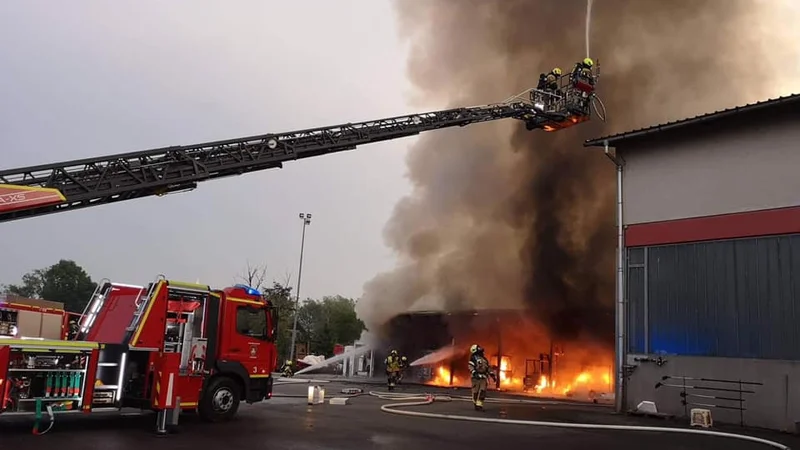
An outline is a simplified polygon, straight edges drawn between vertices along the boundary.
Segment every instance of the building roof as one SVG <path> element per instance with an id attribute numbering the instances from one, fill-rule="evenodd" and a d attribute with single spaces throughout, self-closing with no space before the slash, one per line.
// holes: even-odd
<path id="1" fill-rule="evenodd" d="M 794 94 L 785 96 L 708 113 L 689 118 L 673 121 L 625 132 L 584 141 L 584 147 L 597 146 L 604 146 L 606 142 L 610 145 L 623 141 L 678 128 L 700 123 L 704 123 L 742 113 L 766 109 L 780 105 L 787 104 L 800 104 L 800 94 Z"/>

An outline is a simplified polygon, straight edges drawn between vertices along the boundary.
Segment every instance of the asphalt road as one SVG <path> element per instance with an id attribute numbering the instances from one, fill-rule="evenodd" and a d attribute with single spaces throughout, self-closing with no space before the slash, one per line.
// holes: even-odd
<path id="1" fill-rule="evenodd" d="M 675 449 L 697 449 L 754 450 L 771 448 L 764 445 L 717 437 L 677 435 L 672 433 L 566 429 L 535 426 L 481 423 L 401 416 L 380 412 L 380 406 L 388 402 L 366 395 L 350 399 L 350 405 L 340 406 L 327 404 L 308 406 L 305 399 L 306 385 L 282 385 L 276 388 L 277 396 L 268 402 L 256 405 L 243 405 L 236 420 L 227 423 L 210 425 L 189 414 L 182 415 L 178 432 L 164 437 L 154 435 L 154 414 L 96 417 L 58 416 L 53 430 L 44 436 L 31 436 L 31 421 L 0 419 L 0 450 L 38 450 L 51 446 L 60 450 L 84 450 L 94 448 L 106 450 L 176 450 L 205 448 L 307 450 L 397 449 L 428 448 L 438 450 L 462 450 L 466 448 L 518 447 L 542 446 L 561 450 L 582 449 L 648 450 Z M 608 408 L 552 404 L 540 405 L 511 405 L 489 404 L 485 412 L 474 412 L 470 403 L 454 401 L 410 408 L 417 411 L 512 419 L 661 426 L 677 425 L 662 420 L 613 415 Z M 732 432 L 745 433 L 781 442 L 800 450 L 800 439 L 791 435 L 735 429 L 723 429 Z M 327 384 L 326 389 L 328 398 L 343 385 Z M 404 387 L 401 392 L 419 392 L 420 388 Z"/>

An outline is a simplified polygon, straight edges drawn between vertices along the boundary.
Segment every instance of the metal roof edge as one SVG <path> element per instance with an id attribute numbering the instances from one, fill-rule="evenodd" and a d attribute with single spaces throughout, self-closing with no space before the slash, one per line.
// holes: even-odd
<path id="1" fill-rule="evenodd" d="M 642 128 L 605 136 L 584 141 L 583 147 L 595 147 L 609 145 L 613 143 L 644 136 L 677 128 L 724 118 L 730 116 L 741 113 L 754 111 L 792 102 L 800 102 L 800 94 L 792 94 L 784 96 L 713 112 L 707 113 L 692 117 L 664 123 Z"/>

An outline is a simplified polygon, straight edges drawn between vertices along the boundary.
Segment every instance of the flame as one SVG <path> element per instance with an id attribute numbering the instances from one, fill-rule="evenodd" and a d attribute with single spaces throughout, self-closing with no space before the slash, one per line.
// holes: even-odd
<path id="1" fill-rule="evenodd" d="M 570 395 L 578 391 L 588 394 L 593 391 L 598 392 L 610 392 L 614 389 L 611 383 L 611 377 L 608 368 L 599 367 L 585 370 L 580 372 L 573 377 L 560 377 L 563 383 L 557 383 L 556 379 L 550 380 L 547 376 L 543 375 L 540 377 L 536 385 L 532 388 L 535 393 L 553 395 Z"/>
<path id="2" fill-rule="evenodd" d="M 522 378 L 513 376 L 513 367 L 509 356 L 501 356 L 500 361 L 499 371 L 500 384 L 502 388 L 511 389 L 515 389 L 522 388 L 523 384 Z"/>
<path id="3" fill-rule="evenodd" d="M 607 368 L 595 368 L 583 371 L 576 375 L 572 381 L 564 387 L 558 390 L 563 395 L 568 395 L 578 391 L 585 391 L 588 393 L 594 391 L 607 392 L 612 390 L 611 382 L 611 378 Z"/>
<path id="4" fill-rule="evenodd" d="M 441 365 L 436 369 L 435 369 L 433 378 L 430 382 L 430 384 L 438 386 L 451 386 L 451 374 L 450 370 L 443 365 Z M 459 379 L 454 374 L 452 377 L 452 385 L 455 386 L 459 384 Z"/>
<path id="5" fill-rule="evenodd" d="M 577 365 L 561 352 L 554 351 L 553 355 L 558 358 L 551 371 L 547 363 L 537 360 L 538 365 L 532 360 L 503 355 L 504 356 L 492 355 L 487 358 L 490 364 L 494 363 L 493 369 L 498 377 L 500 389 L 510 391 L 524 391 L 530 394 L 548 396 L 563 396 L 594 399 L 598 394 L 613 393 L 613 367 L 602 363 L 608 361 L 607 355 L 598 355 L 598 365 Z M 447 361 L 431 366 L 430 378 L 427 384 L 444 387 L 456 386 L 465 387 L 469 386 L 469 377 L 463 376 L 467 371 L 460 372 L 461 378 L 450 372 L 455 365 L 463 362 Z M 490 387 L 495 385 L 490 380 Z"/>

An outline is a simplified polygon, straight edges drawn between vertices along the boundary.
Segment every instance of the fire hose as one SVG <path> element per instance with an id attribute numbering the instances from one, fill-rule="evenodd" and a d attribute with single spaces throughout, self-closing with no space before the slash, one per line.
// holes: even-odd
<path id="1" fill-rule="evenodd" d="M 303 379 L 301 378 L 274 378 L 274 384 L 305 384 L 316 383 L 314 384 L 328 383 L 331 381 L 327 380 Z"/>
<path id="2" fill-rule="evenodd" d="M 408 416 L 477 422 L 564 428 L 602 430 L 654 432 L 702 435 L 738 439 L 762 444 L 783 450 L 791 450 L 787 445 L 765 439 L 739 434 L 706 430 L 666 427 L 596 424 L 586 423 L 555 422 L 479 417 L 405 410 L 400 408 L 429 405 L 435 402 L 466 401 L 472 402 L 472 398 L 464 396 L 439 396 L 431 394 L 409 394 L 372 391 L 369 395 L 381 399 L 400 403 L 389 403 L 381 406 L 381 411 L 388 413 Z M 518 400 L 486 399 L 485 403 L 498 403 L 505 404 L 520 403 L 543 404 L 564 403 L 559 402 L 530 400 Z"/>
<path id="3" fill-rule="evenodd" d="M 49 424 L 47 428 L 43 430 L 40 430 L 40 426 L 42 417 L 42 399 L 36 399 L 35 421 L 33 429 L 31 434 L 38 435 L 44 435 L 52 429 L 54 425 L 54 416 L 53 409 L 51 405 L 46 405 L 46 410 L 49 417 Z"/>

